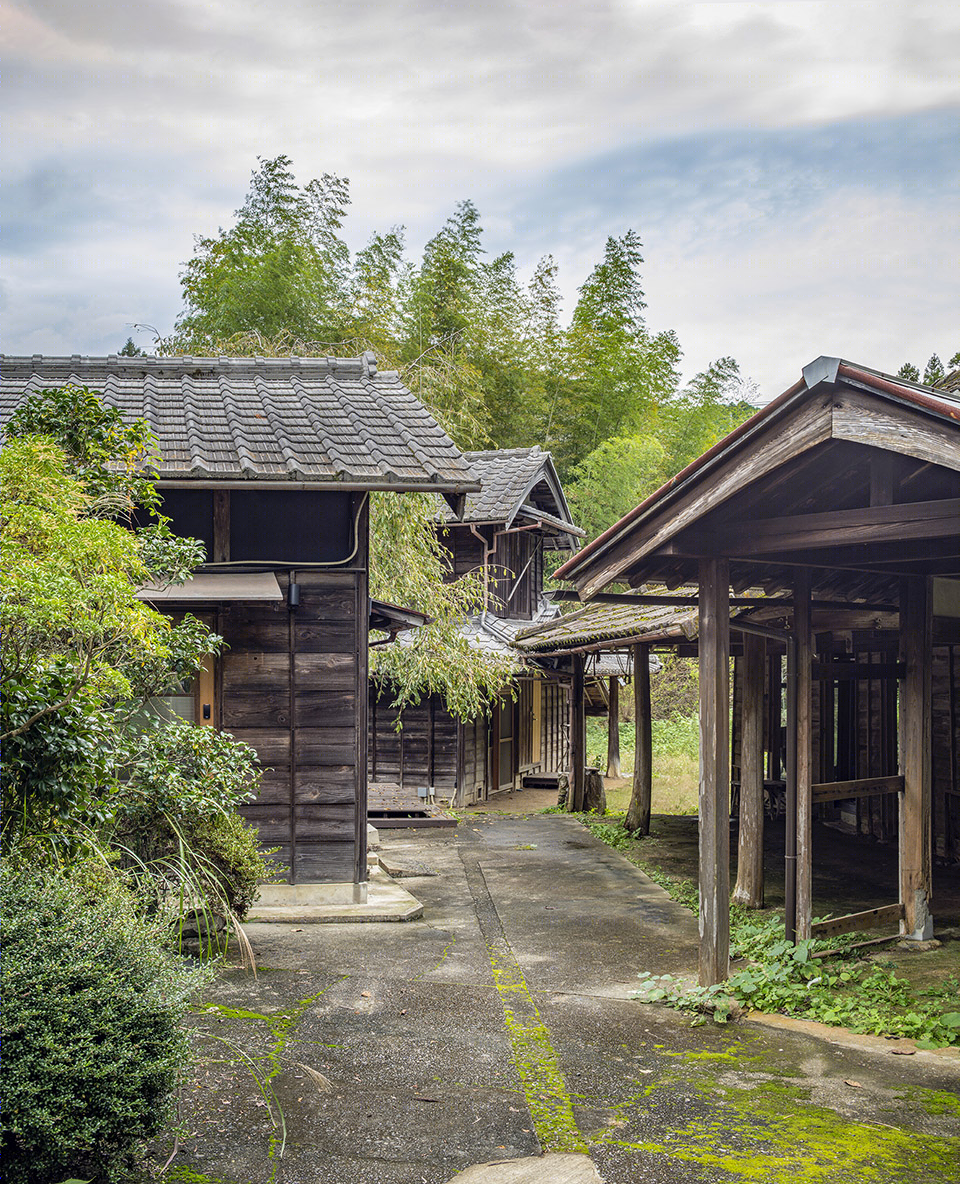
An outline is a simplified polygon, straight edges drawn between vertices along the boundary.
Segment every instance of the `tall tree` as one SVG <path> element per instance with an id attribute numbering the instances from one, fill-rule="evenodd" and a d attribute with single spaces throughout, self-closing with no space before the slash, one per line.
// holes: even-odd
<path id="1" fill-rule="evenodd" d="M 639 270 L 643 262 L 639 236 L 630 229 L 621 238 L 608 237 L 604 257 L 579 290 L 580 295 L 567 336 L 567 370 L 572 381 L 553 421 L 552 432 L 561 469 L 568 470 L 607 437 L 630 435 L 639 429 L 658 405 L 675 391 L 680 350 L 672 332 L 650 336 L 643 319 L 645 303 Z"/>
<path id="2" fill-rule="evenodd" d="M 177 324 L 175 338 L 188 349 L 196 349 L 238 333 L 254 331 L 271 338 L 287 332 L 303 339 L 335 343 L 343 339 L 346 319 L 344 296 L 350 253 L 339 234 L 349 201 L 349 182 L 329 173 L 301 188 L 295 181 L 289 158 L 283 155 L 262 162 L 252 175 L 251 188 L 233 227 L 212 237 L 197 237 L 193 258 L 184 265 L 181 280 L 186 307 Z"/>
<path id="3" fill-rule="evenodd" d="M 722 357 L 714 362 L 704 371 L 696 375 L 678 396 L 665 402 L 659 410 L 657 433 L 667 449 L 667 476 L 678 472 L 756 411 L 757 387 L 742 376 L 737 362 L 731 357 Z"/>

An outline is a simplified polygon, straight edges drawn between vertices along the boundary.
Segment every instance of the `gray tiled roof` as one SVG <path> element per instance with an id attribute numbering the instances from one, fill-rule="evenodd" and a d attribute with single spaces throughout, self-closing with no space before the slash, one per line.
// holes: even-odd
<path id="1" fill-rule="evenodd" d="M 543 625 L 520 632 L 515 643 L 523 653 L 556 652 L 589 645 L 611 648 L 630 643 L 631 639 L 667 640 L 692 639 L 698 634 L 698 611 L 696 607 L 622 605 L 598 603 L 559 617 Z"/>
<path id="2" fill-rule="evenodd" d="M 519 515 L 534 515 L 543 519 L 547 524 L 578 537 L 585 533 L 573 524 L 549 453 L 535 445 L 531 447 L 498 450 L 465 452 L 464 457 L 481 483 L 481 491 L 468 495 L 462 519 L 466 523 L 510 523 Z M 449 521 L 454 521 L 450 508 L 442 507 L 443 516 Z"/>
<path id="3" fill-rule="evenodd" d="M 426 409 L 392 372 L 378 373 L 373 353 L 359 358 L 247 358 L 5 357 L 0 364 L 0 413 L 5 419 L 28 392 L 69 384 L 88 387 L 132 417 L 144 416 L 157 436 L 161 459 L 156 471 L 160 479 L 292 481 L 326 485 L 463 492 L 479 487 L 469 464 Z"/>

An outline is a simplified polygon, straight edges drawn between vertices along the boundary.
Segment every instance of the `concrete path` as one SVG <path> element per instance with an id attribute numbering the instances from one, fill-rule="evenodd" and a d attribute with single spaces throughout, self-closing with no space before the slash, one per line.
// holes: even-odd
<path id="1" fill-rule="evenodd" d="M 624 858 L 565 816 L 507 817 L 488 815 L 443 831 L 400 831 L 381 838 L 390 863 L 424 873 L 402 881 L 424 903 L 423 919 L 400 925 L 253 924 L 246 927 L 261 966 L 258 982 L 236 969 L 221 975 L 198 1021 L 198 1046 L 207 1058 L 183 1092 L 185 1135 L 167 1179 L 232 1184 L 443 1184 L 471 1167 L 490 1166 L 464 1181 L 548 1180 L 543 1153 L 568 1157 L 566 1164 L 597 1171 L 607 1184 L 749 1180 L 812 1184 L 960 1182 L 960 1073 L 957 1060 L 921 1052 L 906 1058 L 859 1045 L 844 1048 L 800 1033 L 751 1025 L 694 1027 L 689 1017 L 632 1000 L 638 972 L 689 973 L 696 964 L 696 921 Z M 509 1160 L 523 1161 L 539 1175 L 506 1175 Z"/>

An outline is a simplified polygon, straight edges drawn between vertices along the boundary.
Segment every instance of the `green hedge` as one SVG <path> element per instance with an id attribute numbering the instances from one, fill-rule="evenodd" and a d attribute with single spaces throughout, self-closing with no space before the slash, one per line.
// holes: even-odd
<path id="1" fill-rule="evenodd" d="M 162 1131 L 179 1070 L 188 1058 L 187 1033 L 181 1022 L 191 996 L 208 973 L 189 969 L 163 946 L 160 931 L 137 916 L 121 885 L 107 868 L 83 867 L 70 874 L 16 869 L 15 860 L 8 860 L 0 877 L 0 915 L 2 919 L 2 1067 L 4 1104 L 2 1120 L 3 1177 L 6 1184 L 41 1184 L 70 1177 L 116 1179 L 133 1163 L 143 1140 Z"/>

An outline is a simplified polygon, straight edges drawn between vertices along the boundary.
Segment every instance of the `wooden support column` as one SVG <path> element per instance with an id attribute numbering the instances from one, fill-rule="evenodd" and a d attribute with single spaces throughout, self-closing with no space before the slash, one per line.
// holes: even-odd
<path id="1" fill-rule="evenodd" d="M 900 629 L 901 657 L 905 664 L 901 688 L 901 724 L 900 765 L 904 783 L 899 815 L 899 869 L 900 901 L 904 910 L 901 931 L 908 938 L 925 941 L 933 936 L 933 921 L 930 913 L 932 849 L 931 825 L 932 777 L 932 679 L 932 581 L 925 577 L 906 577 L 901 580 L 900 601 Z"/>
<path id="2" fill-rule="evenodd" d="M 584 655 L 574 655 L 572 660 L 573 668 L 570 708 L 570 737 L 571 763 L 570 784 L 567 802 L 568 811 L 579 811 L 583 809 L 586 759 L 585 715 L 584 704 Z"/>
<path id="3" fill-rule="evenodd" d="M 813 783 L 812 704 L 812 677 L 813 641 L 811 629 L 810 580 L 809 568 L 798 569 L 794 584 L 794 632 L 796 649 L 795 718 L 796 818 L 797 851 L 796 870 L 796 936 L 799 941 L 810 939 L 812 920 L 812 787 Z"/>
<path id="4" fill-rule="evenodd" d="M 230 491 L 216 490 L 213 494 L 213 553 L 207 560 L 216 563 L 222 563 L 230 561 Z"/>
<path id="5" fill-rule="evenodd" d="M 651 809 L 652 785 L 652 726 L 649 669 L 649 644 L 640 643 L 633 646 L 633 666 L 635 721 L 635 756 L 632 793 L 624 825 L 629 832 L 645 835 L 649 833 Z"/>
<path id="6" fill-rule="evenodd" d="M 699 582 L 700 717 L 699 849 L 699 931 L 700 935 L 699 982 L 707 987 L 726 979 L 729 967 L 729 567 L 727 560 L 708 559 L 700 561 Z"/>
<path id="7" fill-rule="evenodd" d="M 763 773 L 763 729 L 765 642 L 763 638 L 752 634 L 744 634 L 740 777 L 740 794 L 737 878 L 733 896 L 734 902 L 749 908 L 762 908 L 764 903 L 763 846 L 764 842 Z"/>
<path id="8" fill-rule="evenodd" d="M 609 678 L 608 693 L 608 747 L 606 776 L 613 778 L 621 777 L 619 710 L 619 680 L 616 676 Z"/>

